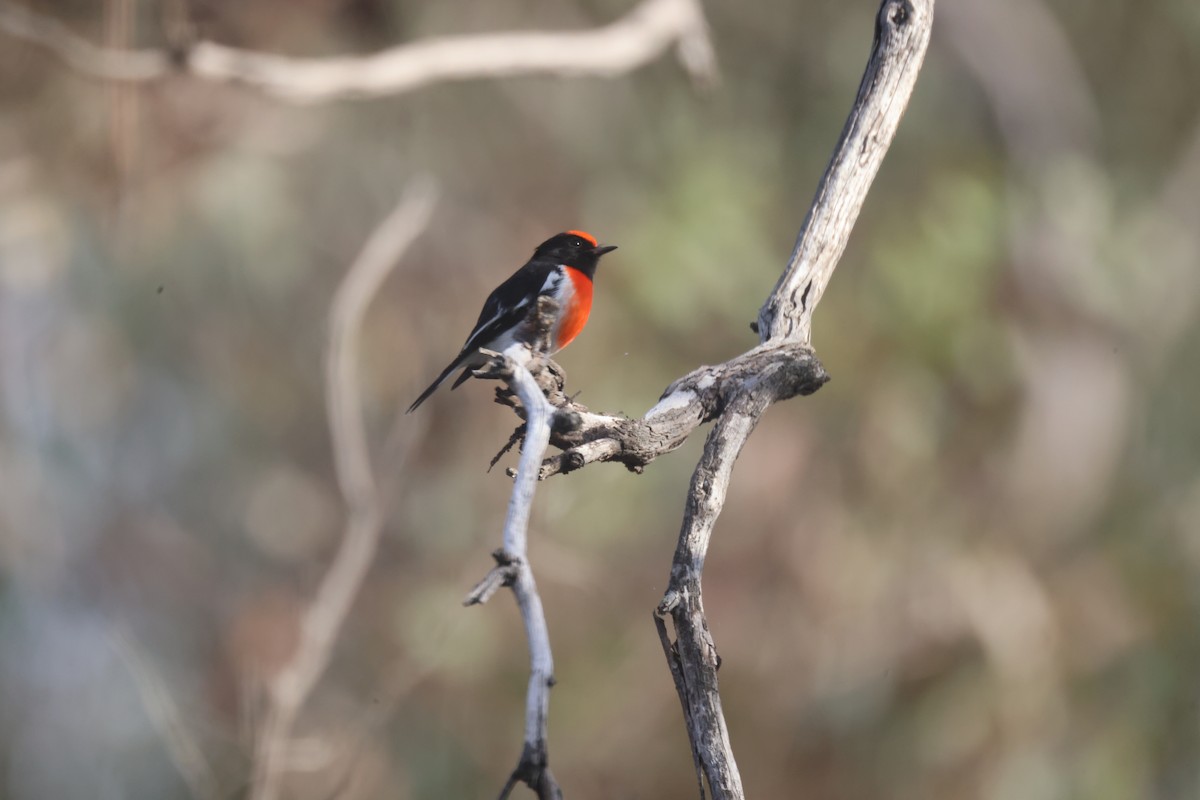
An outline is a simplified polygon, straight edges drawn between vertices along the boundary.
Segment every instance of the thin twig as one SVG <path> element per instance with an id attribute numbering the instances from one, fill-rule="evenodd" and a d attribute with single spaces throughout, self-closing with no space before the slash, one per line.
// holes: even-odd
<path id="1" fill-rule="evenodd" d="M 500 460 L 505 455 L 521 440 L 525 433 L 525 426 L 523 424 L 516 427 L 513 433 L 504 445 L 491 460 L 488 467 L 488 472 L 490 472 Z"/>
<path id="2" fill-rule="evenodd" d="M 674 47 L 683 66 L 698 84 L 716 80 L 716 62 L 699 0 L 646 0 L 614 23 L 589 31 L 537 32 L 508 32 L 435 38 L 389 48 L 371 55 L 318 58 L 291 57 L 234 48 L 208 41 L 198 42 L 176 54 L 161 50 L 111 50 L 99 47 L 70 31 L 64 24 L 10 2 L 0 2 L 0 31 L 47 49 L 78 73 L 103 80 L 137 82 L 156 80 L 180 73 L 215 82 L 234 83 L 292 103 L 316 103 L 340 99 L 392 96 L 442 82 L 529 75 L 612 77 L 638 69 Z"/>
<path id="3" fill-rule="evenodd" d="M 482 580 L 478 582 L 463 601 L 463 606 L 481 605 L 486 603 L 501 587 L 511 585 L 516 577 L 516 569 L 506 552 L 502 549 L 498 549 L 491 554 L 496 562 L 496 566 L 492 568 Z"/>
<path id="4" fill-rule="evenodd" d="M 111 631 L 111 639 L 117 653 L 131 675 L 148 717 L 162 737 L 167 754 L 181 776 L 195 800 L 214 800 L 219 797 L 217 777 L 199 745 L 196 737 L 185 722 L 185 717 L 159 673 L 130 633 L 122 626 Z"/>
<path id="5" fill-rule="evenodd" d="M 257 741 L 252 797 L 256 800 L 276 800 L 296 718 L 329 661 L 335 639 L 376 551 L 383 515 L 372 470 L 361 406 L 357 353 L 362 321 L 368 305 L 389 273 L 428 223 L 435 197 L 432 188 L 422 181 L 409 189 L 393 212 L 376 228 L 336 291 L 330 314 L 330 329 L 326 357 L 326 398 L 337 479 L 348 513 L 341 545 L 301 621 L 299 643 L 287 664 L 268 682 L 266 718 Z"/>

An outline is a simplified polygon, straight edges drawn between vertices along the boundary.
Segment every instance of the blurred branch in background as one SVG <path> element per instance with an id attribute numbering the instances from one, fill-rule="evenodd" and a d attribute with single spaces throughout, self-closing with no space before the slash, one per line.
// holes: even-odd
<path id="1" fill-rule="evenodd" d="M 356 97 L 395 95 L 442 82 L 536 74 L 609 77 L 636 70 L 674 45 L 681 64 L 698 84 L 716 80 L 717 66 L 702 8 L 697 0 L 647 0 L 619 20 L 589 32 L 517 32 L 444 37 L 393 47 L 371 55 L 322 58 L 296 58 L 234 48 L 202 40 L 174 52 L 159 49 L 119 50 L 101 48 L 78 36 L 58 21 L 9 2 L 0 2 L 0 27 L 11 36 L 42 46 L 80 73 L 103 80 L 145 82 L 180 74 L 246 86 L 288 102 L 311 103 Z"/>
<path id="2" fill-rule="evenodd" d="M 1124 209 L 1114 208 L 1119 178 L 1101 157 L 1101 128 L 1097 102 L 1074 47 L 1057 19 L 1041 0 L 1017 0 L 1004 4 L 965 0 L 946 9 L 946 42 L 981 87 L 1010 156 L 1008 236 L 1013 257 L 1011 273 L 1022 303 L 1022 318 L 1011 331 L 1026 390 L 1017 432 L 1009 454 L 1006 506 L 1023 516 L 1041 549 L 1055 547 L 1084 531 L 1108 500 L 1129 432 L 1129 408 L 1138 374 L 1188 329 L 1200 292 L 1195 265 L 1200 243 L 1194 224 L 1185 224 L 1200 192 L 1200 177 L 1194 164 L 1200 152 L 1188 142 L 1158 191 Z M 1113 253 L 1134 252 L 1147 261 L 1140 270 L 1112 270 Z M 1019 49 L 1027 54 L 1021 59 L 1010 58 Z"/>
<path id="3" fill-rule="evenodd" d="M 139 94 L 129 86 L 118 83 L 107 88 L 111 99 L 112 112 L 110 126 L 114 165 L 119 176 L 118 186 L 123 187 L 128 181 L 135 167 L 139 130 L 137 122 L 139 114 Z M 109 47 L 116 52 L 126 49 L 131 42 L 134 34 L 134 15 L 133 0 L 109 0 L 106 4 L 105 36 Z M 0 19 L 4 12 L 0 8 Z"/>
<path id="4" fill-rule="evenodd" d="M 341 544 L 311 604 L 301 618 L 299 643 L 285 666 L 268 680 L 266 717 L 257 741 L 253 791 L 254 800 L 273 800 L 278 796 L 281 777 L 287 766 L 294 723 L 313 688 L 330 661 L 334 642 L 375 553 L 384 516 L 374 477 L 361 406 L 358 357 L 362 320 L 369 304 L 388 275 L 429 222 L 434 202 L 433 186 L 419 181 L 409 188 L 393 212 L 378 225 L 336 291 L 330 313 L 330 328 L 326 359 L 326 401 L 337 480 L 348 514 Z"/>
<path id="5" fill-rule="evenodd" d="M 147 714 L 159 732 L 169 757 L 187 786 L 194 800 L 216 800 L 220 795 L 217 777 L 196 739 L 170 690 L 150 659 L 127 630 L 118 626 L 109 632 L 113 647 L 130 673 Z"/>

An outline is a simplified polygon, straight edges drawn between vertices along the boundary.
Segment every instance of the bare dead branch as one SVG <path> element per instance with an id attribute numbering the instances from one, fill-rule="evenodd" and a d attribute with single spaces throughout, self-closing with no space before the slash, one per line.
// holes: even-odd
<path id="1" fill-rule="evenodd" d="M 0 1 L 0 31 L 48 50 L 78 73 L 102 80 L 132 82 L 159 80 L 178 73 L 205 80 L 242 85 L 287 102 L 306 103 L 396 95 L 442 82 L 529 75 L 612 77 L 636 70 L 674 46 L 683 68 L 699 83 L 711 83 L 717 76 L 716 62 L 699 0 L 646 0 L 616 22 L 591 31 L 513 32 L 434 38 L 390 48 L 371 55 L 322 58 L 291 57 L 234 48 L 208 41 L 197 42 L 177 54 L 161 50 L 111 50 L 96 46 L 70 31 L 64 24 L 12 3 Z"/>
<path id="2" fill-rule="evenodd" d="M 518 764 L 500 796 L 505 798 L 517 780 L 523 781 L 538 793 L 539 797 L 562 797 L 548 766 L 546 731 L 550 689 L 553 684 L 553 661 L 544 613 L 527 554 L 527 527 L 537 482 L 538 469 L 548 443 L 554 408 L 547 402 L 538 385 L 523 363 L 515 359 L 526 346 L 517 344 L 506 355 L 511 364 L 509 383 L 518 394 L 525 410 L 526 432 L 504 528 L 504 557 L 511 572 L 507 583 L 514 593 L 526 630 L 531 666 L 527 694 L 523 748 Z"/>
<path id="3" fill-rule="evenodd" d="M 658 403 L 640 419 L 594 413 L 558 392 L 551 401 L 558 409 L 558 418 L 551 435 L 551 443 L 564 452 L 544 460 L 539 475 L 541 479 L 578 469 L 590 463 L 616 461 L 637 472 L 656 458 L 679 448 L 696 428 L 719 417 L 748 381 L 770 379 L 780 392 L 779 399 L 811 394 L 829 379 L 809 347 L 796 342 L 786 341 L 757 347 L 722 364 L 701 367 L 678 380 L 665 390 Z"/>
<path id="4" fill-rule="evenodd" d="M 677 689 L 687 710 L 685 714 L 694 759 L 699 762 L 714 798 L 740 798 L 744 794 L 723 715 L 717 679 L 720 660 L 704 614 L 701 590 L 701 578 L 709 541 L 724 502 L 733 466 L 762 413 L 774 401 L 769 391 L 751 391 L 739 396 L 735 404 L 720 417 L 709 434 L 700 460 L 693 475 L 685 507 L 685 514 L 667 590 L 655 613 L 660 617 L 671 615 L 675 634 L 672 671 L 678 671 Z"/>
<path id="5" fill-rule="evenodd" d="M 334 641 L 376 551 L 383 515 L 372 470 L 361 406 L 357 356 L 363 315 L 385 278 L 429 221 L 434 200 L 432 188 L 423 182 L 409 188 L 393 212 L 380 223 L 338 287 L 332 304 L 326 358 L 326 400 L 338 483 L 349 513 L 340 547 L 301 621 L 299 643 L 287 664 L 267 682 L 267 715 L 257 742 L 252 793 L 254 800 L 276 800 L 295 720 L 330 659 Z"/>
<path id="6" fill-rule="evenodd" d="M 553 660 L 544 612 L 527 554 L 528 522 L 538 481 L 539 469 L 549 442 L 556 409 L 548 400 L 542 386 L 529 369 L 533 361 L 540 375 L 547 373 L 534 354 L 546 351 L 558 308 L 553 298 L 543 296 L 516 332 L 517 342 L 476 373 L 480 377 L 503 379 L 515 396 L 525 420 L 523 444 L 505 521 L 502 549 L 492 553 L 497 564 L 467 596 L 464 605 L 484 604 L 503 584 L 512 588 L 525 628 L 530 658 L 530 676 L 527 690 L 523 748 L 517 764 L 500 793 L 501 800 L 508 797 L 518 782 L 524 782 L 543 800 L 561 800 L 562 793 L 548 766 L 547 721 L 550 688 L 554 685 Z"/>
<path id="7" fill-rule="evenodd" d="M 513 433 L 508 440 L 491 460 L 488 467 L 488 472 L 490 472 L 500 460 L 505 455 L 522 439 L 525 433 L 525 427 L 523 424 L 516 427 Z M 515 478 L 515 471 L 513 474 Z"/>
<path id="8" fill-rule="evenodd" d="M 907 105 L 925 55 L 932 26 L 933 0 L 884 0 L 876 19 L 875 39 L 865 73 L 835 152 L 820 182 L 814 202 L 803 223 L 786 270 L 759 313 L 758 326 L 761 342 L 790 339 L 810 344 L 812 315 L 841 257 L 874 178 L 888 150 Z"/>
<path id="9" fill-rule="evenodd" d="M 502 549 L 496 549 L 492 554 L 496 564 L 467 595 L 463 602 L 464 606 L 478 605 L 485 604 L 501 587 L 511 585 L 516 577 L 516 569 L 507 553 Z"/>
<path id="10" fill-rule="evenodd" d="M 566 473 L 596 461 L 616 461 L 637 472 L 655 458 L 679 447 L 695 428 L 716 418 L 744 383 L 770 369 L 786 369 L 794 375 L 793 390 L 778 400 L 815 391 L 827 378 L 808 345 L 811 339 L 811 316 L 843 252 L 871 184 L 888 149 L 907 104 L 927 47 L 932 18 L 932 1 L 891 0 L 883 3 L 877 17 L 875 40 L 859 92 L 801 231 L 788 265 L 760 313 L 757 326 L 763 345 L 715 367 L 702 367 L 668 387 L 657 404 L 640 420 L 589 412 L 585 406 L 565 400 L 555 404 L 577 424 L 556 426 L 550 442 L 564 452 L 543 462 L 540 478 Z"/>
<path id="11" fill-rule="evenodd" d="M 668 387 L 657 404 L 639 420 L 593 413 L 563 394 L 561 376 L 543 370 L 537 397 L 525 397 L 529 389 L 519 390 L 521 407 L 514 402 L 510 392 L 498 390 L 497 399 L 529 417 L 530 402 L 557 409 L 557 420 L 547 439 L 563 452 L 542 462 L 538 478 L 571 471 L 596 461 L 617 461 L 636 471 L 658 456 L 676 449 L 701 424 L 716 420 L 692 479 L 668 588 L 656 612 L 659 635 L 681 701 L 703 797 L 705 782 L 715 800 L 735 800 L 745 797 L 721 707 L 717 676 L 720 660 L 704 614 L 700 582 L 710 539 L 723 505 L 735 461 L 764 411 L 776 402 L 817 390 L 828 378 L 810 347 L 812 315 L 842 254 L 872 182 L 891 143 L 912 92 L 931 34 L 934 0 L 883 0 L 876 19 L 874 43 L 857 96 L 786 268 L 760 312 L 756 325 L 762 344 L 720 365 L 701 367 Z M 525 448 L 517 481 L 531 480 Z M 663 618 L 671 616 L 675 638 L 672 643 Z M 480 377 L 501 377 L 513 382 L 509 375 L 490 372 Z M 515 783 L 516 772 L 502 794 L 505 798 Z"/>
<path id="12" fill-rule="evenodd" d="M 564 452 L 541 463 L 540 477 L 568 472 L 596 461 L 617 461 L 636 471 L 658 456 L 676 449 L 697 426 L 716 420 L 692 479 L 667 591 L 656 611 L 656 624 L 680 699 L 697 768 L 715 800 L 734 800 L 745 797 L 722 712 L 716 673 L 720 662 L 704 613 L 700 582 L 709 542 L 723 505 L 735 461 L 764 411 L 776 402 L 816 391 L 828 378 L 810 347 L 812 315 L 842 254 L 865 198 L 908 104 L 929 41 L 934 0 L 883 0 L 876 19 L 874 42 L 861 84 L 838 144 L 802 226 L 790 262 L 760 312 L 757 327 L 762 344 L 720 365 L 701 367 L 668 387 L 657 404 L 639 420 L 593 413 L 562 395 L 561 386 L 544 385 L 560 415 L 549 440 Z M 672 643 L 663 618 L 670 615 L 675 637 Z"/>
<path id="13" fill-rule="evenodd" d="M 656 608 L 653 618 L 656 629 L 680 702 L 687 730 L 693 730 L 695 723 L 692 714 L 692 706 L 687 702 L 688 690 L 678 647 L 672 642 L 663 617 Z M 696 747 L 692 746 L 693 763 L 696 774 L 699 798 L 705 800 L 705 777 L 699 751 Z"/>
<path id="14" fill-rule="evenodd" d="M 760 313 L 758 326 L 764 349 L 785 341 L 807 346 L 811 339 L 811 318 L 847 242 L 872 181 L 888 149 L 912 91 L 930 37 L 934 0 L 884 0 L 878 14 L 873 47 L 854 105 L 800 233 L 790 263 Z M 773 371 L 751 373 L 726 391 L 724 407 L 706 441 L 704 451 L 693 475 L 668 587 L 656 614 L 671 616 L 676 636 L 672 646 L 664 645 L 684 711 L 694 758 L 700 763 L 714 800 L 734 800 L 745 797 L 722 713 L 717 677 L 720 661 L 704 612 L 700 582 L 711 535 L 723 506 L 734 463 L 763 413 L 774 403 L 798 393 L 786 367 Z"/>

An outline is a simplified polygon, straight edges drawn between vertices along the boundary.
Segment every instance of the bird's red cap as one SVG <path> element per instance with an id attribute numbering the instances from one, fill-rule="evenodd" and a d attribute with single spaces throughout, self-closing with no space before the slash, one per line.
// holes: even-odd
<path id="1" fill-rule="evenodd" d="M 598 242 L 596 238 L 589 233 L 579 230 L 570 230 L 565 233 L 577 236 L 588 242 L 594 247 L 598 246 Z"/>

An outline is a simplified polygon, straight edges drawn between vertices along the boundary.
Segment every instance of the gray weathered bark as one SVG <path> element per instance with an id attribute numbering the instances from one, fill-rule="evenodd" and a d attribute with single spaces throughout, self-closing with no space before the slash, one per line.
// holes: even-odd
<path id="1" fill-rule="evenodd" d="M 827 377 L 810 351 L 771 370 L 749 375 L 728 389 L 723 411 L 710 434 L 693 476 L 667 591 L 656 612 L 659 617 L 670 615 L 676 636 L 672 644 L 661 621 L 657 626 L 684 710 L 694 757 L 714 799 L 723 800 L 745 797 L 721 709 L 717 672 L 720 662 L 704 613 L 700 582 L 709 540 L 723 505 L 734 462 L 761 416 L 773 403 L 817 389 Z M 934 0 L 884 0 L 877 17 L 874 44 L 854 105 L 797 240 L 787 268 L 760 312 L 758 328 L 762 343 L 756 350 L 786 352 L 792 346 L 810 345 L 812 315 L 843 252 L 871 184 L 888 149 L 910 96 L 930 38 Z"/>
<path id="2" fill-rule="evenodd" d="M 493 554 L 497 564 L 469 594 L 464 605 L 484 604 L 502 584 L 511 588 L 524 623 L 530 656 L 530 675 L 527 689 L 523 749 L 517 764 L 500 793 L 499 800 L 509 797 L 517 782 L 524 782 L 543 800 L 561 800 L 562 792 L 548 766 L 547 723 L 550 690 L 554 684 L 553 660 L 545 614 L 527 554 L 527 529 L 538 478 L 539 467 L 549 442 L 551 428 L 557 411 L 530 372 L 529 363 L 547 349 L 548 339 L 557 311 L 557 305 L 553 299 L 543 296 L 516 335 L 517 342 L 478 373 L 482 377 L 501 378 L 516 393 L 526 418 L 522 449 L 504 527 L 502 548 Z"/>
<path id="3" fill-rule="evenodd" d="M 927 48 L 932 25 L 934 0 L 884 0 L 876 19 L 875 38 L 858 93 L 833 156 L 820 183 L 811 208 L 804 221 L 787 268 L 760 312 L 758 326 L 762 342 L 788 338 L 810 344 L 812 315 L 840 259 L 873 180 L 889 148 L 912 93 Z"/>
<path id="4" fill-rule="evenodd" d="M 550 441 L 564 452 L 543 461 L 540 478 L 567 472 L 597 461 L 617 461 L 637 472 L 656 457 L 676 449 L 701 423 L 715 422 L 692 478 L 667 590 L 656 611 L 656 625 L 684 712 L 703 798 L 705 783 L 716 800 L 745 797 L 722 711 L 717 676 L 720 660 L 704 614 L 701 581 L 708 545 L 725 498 L 734 463 L 762 415 L 773 403 L 814 392 L 828 379 L 810 346 L 812 315 L 840 259 L 873 180 L 890 145 L 909 100 L 930 38 L 934 0 L 884 0 L 877 16 L 874 41 L 863 79 L 836 149 L 803 224 L 788 265 L 761 310 L 756 326 L 762 344 L 721 365 L 701 367 L 668 387 L 659 402 L 640 419 L 595 414 L 564 397 L 561 376 L 552 369 L 541 369 L 537 376 L 551 403 L 559 408 Z M 497 399 L 515 405 L 510 395 L 501 390 Z M 665 620 L 670 617 L 674 640 Z"/>

